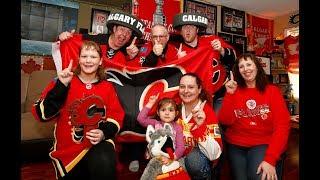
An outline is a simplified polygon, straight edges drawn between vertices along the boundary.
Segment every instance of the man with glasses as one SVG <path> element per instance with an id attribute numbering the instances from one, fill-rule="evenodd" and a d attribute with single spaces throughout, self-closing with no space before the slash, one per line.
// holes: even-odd
<path id="1" fill-rule="evenodd" d="M 88 34 L 82 34 L 81 36 L 82 40 L 91 40 L 96 42 L 100 44 L 103 54 L 102 58 L 109 60 L 120 63 L 125 65 L 139 53 L 139 50 L 135 44 L 136 39 L 141 37 L 144 32 L 145 24 L 141 20 L 136 17 L 126 13 L 120 12 L 111 13 L 108 17 L 107 24 L 109 34 L 94 34 L 96 35 Z M 66 31 L 59 35 L 59 40 L 63 41 L 72 37 L 73 37 L 75 31 L 73 30 L 70 32 Z"/>
<path id="2" fill-rule="evenodd" d="M 168 43 L 170 35 L 169 34 L 167 29 L 164 25 L 160 24 L 157 24 L 152 27 L 151 32 L 151 42 L 146 43 L 143 47 L 140 48 L 140 52 L 137 58 L 141 65 L 141 66 L 148 67 L 153 67 L 158 66 L 169 63 L 171 61 L 177 59 L 177 52 L 178 52 L 174 45 Z"/>

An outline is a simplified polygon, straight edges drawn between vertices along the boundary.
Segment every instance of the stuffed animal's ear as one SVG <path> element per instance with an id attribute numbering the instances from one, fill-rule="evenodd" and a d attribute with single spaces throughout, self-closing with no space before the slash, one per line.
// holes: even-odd
<path id="1" fill-rule="evenodd" d="M 172 126 L 168 123 L 164 123 L 163 128 L 164 128 L 166 132 L 171 132 L 172 134 L 173 131 Z"/>
<path id="2" fill-rule="evenodd" d="M 151 136 L 155 131 L 155 130 L 152 125 L 148 125 L 147 127 L 146 134 L 146 140 L 149 144 L 151 141 Z"/>

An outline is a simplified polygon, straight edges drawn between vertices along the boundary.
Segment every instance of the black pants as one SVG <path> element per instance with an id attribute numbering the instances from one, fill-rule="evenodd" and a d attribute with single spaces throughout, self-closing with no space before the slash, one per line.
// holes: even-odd
<path id="1" fill-rule="evenodd" d="M 87 153 L 73 169 L 67 174 L 62 178 L 58 179 L 65 180 L 107 180 L 105 179 L 111 180 L 115 180 L 116 178 L 116 154 L 114 148 L 112 144 L 106 141 L 103 141 L 96 145 L 93 145 Z"/>

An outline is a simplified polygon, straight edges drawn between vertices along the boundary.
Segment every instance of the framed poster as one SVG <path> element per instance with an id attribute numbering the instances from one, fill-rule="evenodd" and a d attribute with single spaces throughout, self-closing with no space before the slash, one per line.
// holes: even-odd
<path id="1" fill-rule="evenodd" d="M 194 0 L 185 0 L 184 3 L 184 12 L 199 13 L 205 15 L 208 19 L 208 26 L 205 32 L 205 34 L 216 34 L 217 18 L 217 6 L 212 5 L 200 2 L 198 2 Z"/>
<path id="2" fill-rule="evenodd" d="M 243 11 L 238 10 L 222 6 L 221 9 L 221 31 L 236 34 L 241 35 L 245 35 L 245 12 Z"/>
<path id="3" fill-rule="evenodd" d="M 260 63 L 262 66 L 266 74 L 267 75 L 271 75 L 271 58 L 267 57 L 263 57 L 257 56 L 257 57 L 260 62 Z"/>
<path id="4" fill-rule="evenodd" d="M 232 45 L 233 45 L 238 55 L 245 53 L 247 48 L 247 38 L 243 36 L 233 35 L 232 41 Z"/>
<path id="5" fill-rule="evenodd" d="M 223 40 L 231 45 L 232 43 L 232 35 L 230 34 L 219 32 L 218 31 L 218 36 L 223 39 Z"/>
<path id="6" fill-rule="evenodd" d="M 110 13 L 110 11 L 108 11 L 97 9 L 92 8 L 91 17 L 91 22 L 90 33 L 97 34 L 106 34 L 108 33 L 108 29 L 106 25 L 107 19 Z"/>

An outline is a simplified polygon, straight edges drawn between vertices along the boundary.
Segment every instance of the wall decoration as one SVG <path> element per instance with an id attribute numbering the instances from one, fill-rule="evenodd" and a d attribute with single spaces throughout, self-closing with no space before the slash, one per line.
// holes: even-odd
<path id="1" fill-rule="evenodd" d="M 221 31 L 231 33 L 242 35 L 245 35 L 245 12 L 230 8 L 222 6 L 221 9 Z"/>
<path id="2" fill-rule="evenodd" d="M 289 81 L 288 74 L 279 74 L 279 83 L 289 83 Z"/>
<path id="3" fill-rule="evenodd" d="M 93 7 L 91 15 L 91 22 L 90 33 L 97 34 L 107 34 L 108 32 L 108 30 L 106 24 L 107 19 L 110 13 L 110 11 L 101 10 L 99 9 L 94 9 Z"/>
<path id="4" fill-rule="evenodd" d="M 233 36 L 232 41 L 232 45 L 233 45 L 236 51 L 237 55 L 239 55 L 245 53 L 247 48 L 247 38 L 242 36 L 234 35 Z"/>
<path id="5" fill-rule="evenodd" d="M 257 56 L 257 57 L 261 64 L 263 69 L 264 69 L 264 70 L 266 74 L 267 75 L 271 75 L 271 58 L 267 57 L 261 57 Z"/>
<path id="6" fill-rule="evenodd" d="M 231 45 L 232 43 L 232 35 L 230 34 L 219 32 L 218 31 L 218 36 L 223 39 L 223 40 Z"/>
<path id="7" fill-rule="evenodd" d="M 217 7 L 213 5 L 203 3 L 192 0 L 185 0 L 184 7 L 184 12 L 187 12 L 200 13 L 204 15 L 208 18 L 208 26 L 205 33 L 208 34 L 216 34 L 217 18 Z"/>
<path id="8" fill-rule="evenodd" d="M 269 19 L 266 19 L 247 14 L 247 24 L 249 24 L 252 31 L 253 32 L 249 35 L 248 36 L 247 34 L 249 47 L 252 47 L 255 52 L 256 55 L 261 56 L 267 53 L 272 51 L 273 43 L 273 33 L 274 21 Z"/>

